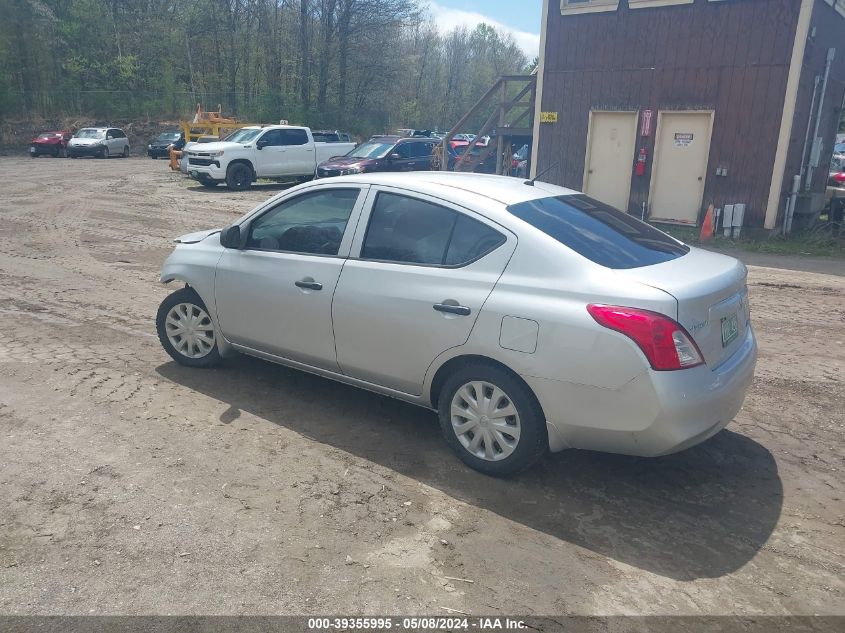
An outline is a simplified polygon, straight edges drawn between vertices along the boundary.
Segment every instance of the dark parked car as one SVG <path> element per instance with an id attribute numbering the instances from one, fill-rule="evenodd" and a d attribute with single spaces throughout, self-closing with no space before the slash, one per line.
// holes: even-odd
<path id="1" fill-rule="evenodd" d="M 334 157 L 320 164 L 317 169 L 317 178 L 371 172 L 394 171 L 426 171 L 431 169 L 432 153 L 437 144 L 436 139 L 424 138 L 405 138 L 397 136 L 377 136 L 363 143 L 344 156 Z"/>
<path id="2" fill-rule="evenodd" d="M 148 144 L 147 153 L 150 158 L 155 159 L 162 157 L 166 158 L 169 157 L 169 146 L 176 144 L 178 149 L 182 148 L 177 146 L 180 144 L 183 138 L 182 132 L 177 130 L 166 132 L 160 134 Z"/>
<path id="3" fill-rule="evenodd" d="M 66 156 L 67 146 L 68 142 L 73 135 L 68 131 L 49 131 L 40 134 L 30 142 L 30 157 L 35 158 L 41 155 L 47 155 L 55 157 L 62 157 Z"/>

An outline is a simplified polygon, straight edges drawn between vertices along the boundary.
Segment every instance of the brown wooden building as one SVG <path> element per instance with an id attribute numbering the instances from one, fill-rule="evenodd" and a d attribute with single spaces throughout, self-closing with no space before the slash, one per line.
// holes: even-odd
<path id="1" fill-rule="evenodd" d="M 746 204 L 744 226 L 771 229 L 781 226 L 795 175 L 802 176 L 796 214 L 820 209 L 838 120 L 845 100 L 845 0 L 544 0 L 541 53 L 537 92 L 532 174 L 549 170 L 541 179 L 581 190 L 611 204 L 658 221 L 698 224 L 707 205 Z"/>

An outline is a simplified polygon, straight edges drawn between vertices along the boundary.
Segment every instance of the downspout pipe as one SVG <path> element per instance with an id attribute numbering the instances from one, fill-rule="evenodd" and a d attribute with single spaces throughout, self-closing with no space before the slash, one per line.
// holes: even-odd
<path id="1" fill-rule="evenodd" d="M 802 151 L 800 169 L 800 173 L 802 184 L 807 167 L 807 151 L 810 144 L 810 136 L 813 124 L 813 118 L 815 111 L 816 99 L 818 95 L 818 91 L 819 85 L 822 79 L 821 75 L 816 75 L 814 81 L 814 85 L 810 110 L 809 111 L 805 136 L 805 139 Z"/>
<path id="2" fill-rule="evenodd" d="M 824 104 L 831 66 L 835 56 L 836 48 L 829 48 L 827 54 L 825 69 L 815 126 L 813 137 L 814 141 L 819 138 L 819 132 Z M 805 190 L 809 191 L 812 186 L 814 166 L 812 164 L 813 160 L 810 160 L 807 169 L 807 177 L 805 183 Z"/>

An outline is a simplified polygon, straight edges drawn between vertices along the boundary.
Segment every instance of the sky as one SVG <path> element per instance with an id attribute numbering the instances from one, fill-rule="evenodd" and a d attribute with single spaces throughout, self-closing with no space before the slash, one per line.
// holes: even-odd
<path id="1" fill-rule="evenodd" d="M 489 24 L 512 34 L 519 45 L 530 59 L 539 55 L 540 29 L 542 6 L 542 0 L 429 0 L 430 10 L 440 30 L 445 32 L 461 25 L 471 28 L 482 22 Z"/>

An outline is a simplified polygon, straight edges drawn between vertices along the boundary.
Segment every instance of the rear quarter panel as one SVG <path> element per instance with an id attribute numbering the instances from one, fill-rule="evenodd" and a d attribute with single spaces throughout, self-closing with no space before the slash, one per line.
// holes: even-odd
<path id="1" fill-rule="evenodd" d="M 637 283 L 620 283 L 611 270 L 603 268 L 570 251 L 551 238 L 538 234 L 530 239 L 520 236 L 519 244 L 509 264 L 484 305 L 467 343 L 460 348 L 450 350 L 436 360 L 434 366 L 438 367 L 457 355 L 474 354 L 490 357 L 504 364 L 520 375 L 609 389 L 618 389 L 638 376 L 648 371 L 649 365 L 639 348 L 624 335 L 599 326 L 585 309 L 590 302 L 634 306 L 674 316 L 677 309 L 676 300 L 665 292 Z M 499 342 L 504 317 L 530 319 L 538 323 L 537 345 L 533 354 L 503 348 Z"/>

